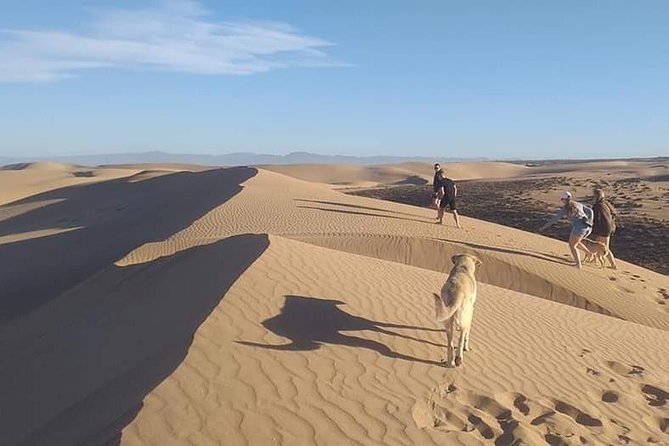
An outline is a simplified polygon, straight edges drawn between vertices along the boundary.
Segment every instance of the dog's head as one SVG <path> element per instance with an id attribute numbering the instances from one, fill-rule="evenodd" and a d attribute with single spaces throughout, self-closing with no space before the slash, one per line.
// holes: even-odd
<path id="1" fill-rule="evenodd" d="M 451 260 L 455 266 L 462 266 L 466 267 L 469 271 L 475 272 L 478 267 L 482 264 L 481 260 L 477 257 L 473 255 L 467 254 L 460 254 L 452 256 Z"/>

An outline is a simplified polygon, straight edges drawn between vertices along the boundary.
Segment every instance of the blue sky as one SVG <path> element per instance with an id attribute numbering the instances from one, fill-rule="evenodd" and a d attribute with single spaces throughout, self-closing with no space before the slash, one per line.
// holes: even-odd
<path id="1" fill-rule="evenodd" d="M 504 158 L 573 158 L 669 155 L 669 1 L 482 1 L 315 1 L 188 1 L 23 0 L 3 3 L 0 19 L 0 155 L 41 156 L 159 150 L 178 153 L 225 153 L 242 151 L 278 154 L 299 151 L 327 154 L 461 156 Z"/>

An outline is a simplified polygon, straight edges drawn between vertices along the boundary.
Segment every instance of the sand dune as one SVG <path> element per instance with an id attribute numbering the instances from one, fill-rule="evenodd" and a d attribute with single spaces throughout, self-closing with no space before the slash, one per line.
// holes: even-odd
<path id="1" fill-rule="evenodd" d="M 136 174 L 138 170 L 130 169 L 114 168 L 102 169 L 55 163 L 24 163 L 0 167 L 0 174 L 0 205 L 19 200 L 26 197 L 59 188 L 74 185 L 90 183 L 125 177 Z"/>
<path id="2" fill-rule="evenodd" d="M 157 176 L 182 171 L 188 171 L 193 172 L 207 170 L 201 166 L 177 165 L 125 165 L 90 167 L 49 162 L 38 162 L 8 165 L 0 167 L 0 205 L 15 201 L 44 192 L 65 187 L 134 176 L 138 179 Z"/>
<path id="3" fill-rule="evenodd" d="M 0 280 L 3 284 L 3 320 L 0 330 L 0 404 L 2 441 L 8 444 L 224 444 L 228 445 L 423 444 L 663 444 L 669 441 L 669 278 L 621 261 L 619 272 L 589 267 L 579 271 L 568 265 L 566 245 L 554 239 L 464 217 L 464 230 L 434 224 L 432 210 L 341 194 L 330 187 L 263 169 L 237 168 L 110 180 L 47 191 L 0 207 Z M 473 252 L 483 260 L 472 338 L 472 348 L 460 369 L 443 368 L 444 336 L 433 319 L 431 295 L 444 281 L 452 253 Z M 401 165 L 397 171 L 376 172 L 382 180 L 416 174 L 416 167 Z M 480 175 L 491 166 L 462 166 L 462 175 Z M 344 169 L 341 182 L 368 181 Z M 493 166 L 496 172 L 531 169 L 523 166 Z M 295 171 L 332 182 L 302 166 Z"/>
<path id="4" fill-rule="evenodd" d="M 432 164 L 422 163 L 404 163 L 396 165 L 364 166 L 342 165 L 291 165 L 259 166 L 264 169 L 269 170 L 292 177 L 313 182 L 328 184 L 339 187 L 368 187 L 378 185 L 407 184 L 423 184 L 432 182 L 433 172 Z M 452 178 L 458 180 L 485 178 L 504 178 L 522 174 L 527 171 L 526 167 L 515 164 L 500 162 L 456 163 L 443 165 Z"/>
<path id="5" fill-rule="evenodd" d="M 453 180 L 501 179 L 555 175 L 567 173 L 571 176 L 589 178 L 595 177 L 608 178 L 611 174 L 620 177 L 628 176 L 657 178 L 668 174 L 669 166 L 665 163 L 642 161 L 597 161 L 578 163 L 553 163 L 528 166 L 522 164 L 506 162 L 471 162 L 441 163 L 447 174 Z M 433 168 L 431 163 L 403 163 L 395 165 L 365 166 L 343 165 L 282 165 L 260 166 L 261 168 L 303 180 L 331 185 L 336 188 L 353 187 L 369 187 L 385 185 L 416 184 L 432 183 Z"/>
<path id="6" fill-rule="evenodd" d="M 45 192 L 3 207 L 2 213 L 11 214 L 11 218 L 0 217 L 0 274 L 5 302 L 0 322 L 28 312 L 51 300 L 99 270 L 110 265 L 134 249 L 150 242 L 162 240 L 180 230 L 225 201 L 240 190 L 239 182 L 255 174 L 255 168 L 234 168 L 224 171 L 212 170 L 199 173 L 181 172 L 170 175 L 153 177 L 138 181 L 136 176 L 78 186 L 72 186 Z M 54 235 L 37 237 L 33 234 L 45 231 Z M 31 280 L 28 274 L 36 276 L 41 280 Z"/>
<path id="7" fill-rule="evenodd" d="M 416 184 L 424 184 L 432 179 L 429 165 L 405 165 L 398 165 L 365 166 L 355 165 L 277 165 L 259 166 L 264 169 L 307 181 L 333 185 L 339 187 L 364 186 L 371 186 L 381 184 L 405 184 L 412 181 Z M 420 167 L 427 167 L 421 171 Z"/>

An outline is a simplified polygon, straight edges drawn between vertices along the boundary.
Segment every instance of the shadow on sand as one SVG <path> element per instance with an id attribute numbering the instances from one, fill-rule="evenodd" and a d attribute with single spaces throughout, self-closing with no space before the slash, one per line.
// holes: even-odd
<path id="1" fill-rule="evenodd" d="M 565 265 L 572 266 L 572 263 L 562 258 L 550 254 L 526 250 L 518 250 L 493 246 L 479 244 L 455 240 L 435 238 L 437 240 L 458 245 L 463 245 L 471 248 L 497 252 L 508 254 L 519 255 L 560 264 Z"/>
<path id="2" fill-rule="evenodd" d="M 414 217 L 421 217 L 420 215 L 416 214 L 399 211 L 380 208 L 368 206 L 358 205 L 348 203 L 318 200 L 296 199 L 295 201 L 325 205 L 335 206 L 363 210 L 379 211 L 392 214 L 399 214 Z"/>
<path id="3" fill-rule="evenodd" d="M 135 182 L 133 177 L 53 190 L 0 207 L 0 236 L 56 228 L 74 230 L 44 237 L 0 244 L 0 324 L 34 310 L 93 274 L 123 257 L 136 248 L 148 242 L 163 240 L 183 229 L 214 208 L 224 203 L 242 190 L 241 183 L 257 174 L 256 168 L 236 167 L 198 172 L 181 172 Z"/>
<path id="4" fill-rule="evenodd" d="M 236 280 L 267 248 L 269 241 L 267 235 L 239 235 L 208 245 L 197 247 L 147 263 L 124 267 L 110 266 L 89 280 L 15 323 L 0 335 L 0 428 L 2 444 L 48 445 L 85 445 L 119 444 L 122 430 L 140 411 L 145 396 L 176 369 L 186 356 L 198 328 L 216 307 Z"/>
<path id="5" fill-rule="evenodd" d="M 345 302 L 311 297 L 288 295 L 280 314 L 264 321 L 262 325 L 268 330 L 282 337 L 290 339 L 292 343 L 281 345 L 272 345 L 243 341 L 237 341 L 244 345 L 283 351 L 304 351 L 317 350 L 324 344 L 331 344 L 372 350 L 388 358 L 399 359 L 433 365 L 442 366 L 441 362 L 426 360 L 395 352 L 385 345 L 373 340 L 348 335 L 341 333 L 347 331 L 369 331 L 403 338 L 440 347 L 444 345 L 398 333 L 386 328 L 409 329 L 438 332 L 443 330 L 405 325 L 393 324 L 369 320 L 361 317 L 352 315 L 339 308 Z"/>
<path id="6" fill-rule="evenodd" d="M 349 210 L 337 209 L 332 209 L 313 206 L 306 206 L 298 205 L 297 208 L 317 210 L 325 212 L 338 213 L 353 215 L 358 215 L 372 217 L 377 217 L 389 219 L 404 220 L 409 221 L 413 221 L 421 223 L 433 223 L 426 220 L 420 220 L 412 218 L 392 216 L 393 215 L 387 215 L 368 212 L 362 212 Z"/>

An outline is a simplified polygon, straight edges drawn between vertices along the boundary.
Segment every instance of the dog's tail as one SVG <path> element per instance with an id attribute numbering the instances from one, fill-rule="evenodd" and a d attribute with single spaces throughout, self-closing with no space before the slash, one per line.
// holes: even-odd
<path id="1" fill-rule="evenodd" d="M 435 307 L 436 317 L 437 322 L 443 322 L 451 318 L 459 308 L 462 301 L 462 299 L 458 299 L 456 298 L 451 306 L 446 306 L 443 301 L 440 295 L 436 293 L 433 293 L 435 303 Z"/>

